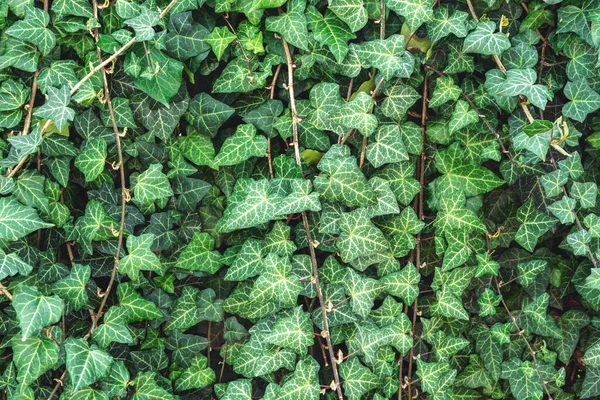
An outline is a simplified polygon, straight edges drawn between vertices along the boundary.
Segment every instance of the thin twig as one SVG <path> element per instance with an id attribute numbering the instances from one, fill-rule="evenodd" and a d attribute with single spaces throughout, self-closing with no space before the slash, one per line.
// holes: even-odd
<path id="1" fill-rule="evenodd" d="M 1 283 L 0 284 L 0 293 L 1 293 L 5 296 L 11 301 L 12 301 L 12 296 L 11 294 L 5 286 Z"/>
<path id="2" fill-rule="evenodd" d="M 21 136 L 28 135 L 29 131 L 31 125 L 32 115 L 38 88 L 37 82 L 37 78 L 39 74 L 39 69 L 36 69 L 35 73 L 34 73 L 32 85 L 29 102 L 27 106 L 27 114 L 25 120 L 23 129 L 20 134 Z"/>
<path id="3" fill-rule="evenodd" d="M 343 400 L 343 394 L 341 388 L 335 357 L 334 348 L 330 336 L 327 312 L 318 273 L 318 267 L 315 250 L 310 232 L 307 214 L 303 210 L 302 215 L 303 224 L 306 234 L 312 265 L 313 277 L 315 286 L 319 300 L 323 322 L 323 329 L 329 353 L 334 380 L 335 388 L 339 399 Z M 281 38 L 286 56 L 288 75 L 288 80 L 287 87 L 289 94 L 289 102 L 292 115 L 293 141 L 294 152 L 297 165 L 301 166 L 301 160 L 298 139 L 298 125 L 299 119 L 296 108 L 294 92 L 293 71 L 294 69 L 292 56 L 288 45 L 284 38 Z"/>
<path id="4" fill-rule="evenodd" d="M 124 163 L 121 145 L 121 136 L 116 121 L 111 99 L 106 71 L 103 69 L 101 70 L 104 89 L 104 96 L 110 116 L 116 143 L 117 154 L 121 185 L 121 214 L 117 247 L 115 255 L 115 259 L 109 282 L 99 307 L 92 322 L 92 326 L 86 336 L 86 338 L 91 335 L 103 313 L 103 311 L 113 286 L 118 268 L 123 241 L 124 230 L 126 210 L 127 196 L 125 184 L 125 176 Z M 98 9 L 97 0 L 92 0 L 94 8 L 94 12 L 97 18 Z M 98 62 L 102 63 L 102 56 L 100 48 L 97 47 Z M 98 37 L 96 28 L 96 37 Z"/>
<path id="5" fill-rule="evenodd" d="M 267 153 L 266 153 L 269 170 L 269 172 L 271 179 L 274 178 L 274 172 L 272 163 L 271 144 L 271 138 L 269 135 L 267 138 Z M 282 64 L 279 64 L 276 69 L 271 82 L 270 87 L 270 99 L 273 101 L 275 94 L 276 83 L 282 67 Z"/>
<path id="6" fill-rule="evenodd" d="M 50 395 L 49 394 L 48 400 L 52 400 L 52 399 L 57 392 L 58 392 L 59 388 L 63 386 L 64 384 L 64 380 L 66 376 L 67 372 L 66 368 L 65 370 L 61 376 L 58 380 L 57 383 L 54 388 Z"/>
<path id="7" fill-rule="evenodd" d="M 227 358 L 228 346 L 228 342 L 225 342 L 224 353 L 223 361 L 221 363 L 221 368 L 218 382 L 221 383 Z"/>
<path id="8" fill-rule="evenodd" d="M 245 51 L 244 46 L 239 39 L 239 38 L 236 31 L 229 21 L 229 15 L 224 13 L 223 17 L 230 30 L 234 35 L 236 39 L 235 38 L 235 42 L 239 47 L 246 63 L 249 76 L 250 79 L 253 79 L 253 72 L 250 63 L 251 60 L 247 55 Z"/>

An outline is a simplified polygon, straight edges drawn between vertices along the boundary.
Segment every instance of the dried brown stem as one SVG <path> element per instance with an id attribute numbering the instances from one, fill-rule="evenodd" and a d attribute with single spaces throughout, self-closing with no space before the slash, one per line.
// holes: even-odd
<path id="1" fill-rule="evenodd" d="M 103 313 L 103 311 L 115 281 L 116 274 L 118 270 L 119 261 L 123 243 L 123 237 L 125 221 L 127 192 L 125 185 L 125 176 L 124 163 L 121 145 L 121 135 L 117 126 L 114 111 L 112 104 L 106 71 L 103 69 L 101 70 L 104 89 L 104 96 L 111 120 L 111 123 L 115 137 L 121 186 L 121 213 L 117 246 L 113 268 L 109 282 L 97 312 L 95 313 L 90 330 L 86 335 L 86 339 L 91 335 Z M 97 0 L 93 0 L 94 13 L 97 19 L 98 8 Z M 99 62 L 102 63 L 102 54 L 100 48 L 96 48 Z M 96 28 L 94 37 L 98 37 Z"/>
<path id="2" fill-rule="evenodd" d="M 333 373 L 335 387 L 339 399 L 343 400 L 343 394 L 341 388 L 339 376 L 335 359 L 335 355 L 334 348 L 331 341 L 326 308 L 318 273 L 318 267 L 315 250 L 310 231 L 307 214 L 303 210 L 302 215 L 303 224 L 306 234 L 312 265 L 313 279 L 319 300 L 323 322 L 323 329 L 325 336 Z M 283 37 L 281 39 L 286 56 L 288 75 L 287 89 L 289 93 L 289 102 L 292 115 L 293 141 L 294 152 L 297 165 L 301 166 L 301 161 L 298 138 L 298 125 L 299 119 L 296 108 L 294 92 L 293 72 L 294 68 L 292 56 L 288 44 Z"/>
<path id="3" fill-rule="evenodd" d="M 1 283 L 0 284 L 0 293 L 1 293 L 5 296 L 11 301 L 12 301 L 12 296 L 11 294 L 5 286 Z"/>
<path id="4" fill-rule="evenodd" d="M 224 14 L 223 17 L 227 25 L 230 30 L 235 36 L 235 42 L 239 47 L 246 63 L 249 76 L 252 80 L 253 74 L 252 69 L 250 63 L 251 59 L 246 55 L 245 49 L 239 38 L 235 29 L 229 21 L 229 14 Z"/>
<path id="5" fill-rule="evenodd" d="M 28 135 L 29 131 L 31 125 L 32 115 L 38 88 L 37 82 L 37 78 L 39 74 L 39 69 L 37 69 L 34 74 L 31 92 L 29 102 L 27 106 L 27 114 L 25 120 L 23 129 L 20 134 L 21 136 Z"/>
<path id="6" fill-rule="evenodd" d="M 426 139 L 427 106 L 428 100 L 428 74 L 425 73 L 423 85 L 421 120 L 421 135 L 422 143 L 421 152 L 418 165 L 418 177 L 420 185 L 416 207 L 420 220 L 424 220 L 424 197 L 425 175 L 426 151 L 425 147 Z M 412 397 L 412 374 L 414 355 L 414 347 L 411 347 L 409 359 L 407 392 L 410 400 Z M 417 236 L 415 259 L 418 272 L 421 266 L 421 234 L 420 231 Z M 414 301 L 413 307 L 412 324 L 412 332 L 414 338 L 418 309 L 418 295 Z"/>

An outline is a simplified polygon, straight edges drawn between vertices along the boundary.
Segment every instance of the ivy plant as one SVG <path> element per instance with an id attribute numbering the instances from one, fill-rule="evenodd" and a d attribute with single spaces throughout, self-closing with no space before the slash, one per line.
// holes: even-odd
<path id="1" fill-rule="evenodd" d="M 600 0 L 159 0 L 0 0 L 0 397 L 10 400 L 209 399 L 227 400 L 460 399 L 566 400 L 600 398 L 600 48 Z"/>

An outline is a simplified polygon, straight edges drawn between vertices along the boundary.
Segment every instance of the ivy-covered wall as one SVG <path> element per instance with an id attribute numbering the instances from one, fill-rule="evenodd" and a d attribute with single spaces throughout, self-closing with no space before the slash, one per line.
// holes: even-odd
<path id="1" fill-rule="evenodd" d="M 481 399 L 558 400 L 600 397 L 600 207 L 598 201 L 600 130 L 600 1 L 594 0 L 147 0 L 0 0 L 0 395 L 2 399 L 131 400 L 215 399 L 226 400 L 398 399 L 471 400 Z"/>

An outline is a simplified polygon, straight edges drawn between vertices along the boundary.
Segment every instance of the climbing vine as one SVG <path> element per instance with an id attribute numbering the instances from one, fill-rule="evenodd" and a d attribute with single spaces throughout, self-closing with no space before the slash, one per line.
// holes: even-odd
<path id="1" fill-rule="evenodd" d="M 600 3 L 596 0 L 464 0 L 0 0 L 0 391 L 3 399 L 93 400 L 130 399 L 308 400 L 313 399 L 585 399 L 600 396 L 600 210 L 598 199 L 600 132 Z"/>

